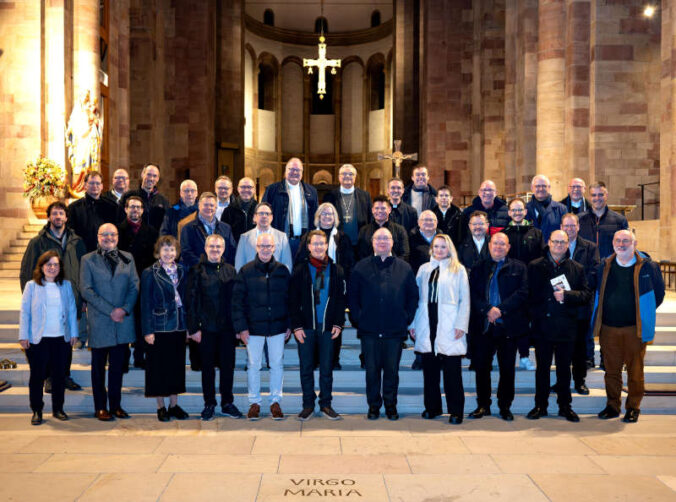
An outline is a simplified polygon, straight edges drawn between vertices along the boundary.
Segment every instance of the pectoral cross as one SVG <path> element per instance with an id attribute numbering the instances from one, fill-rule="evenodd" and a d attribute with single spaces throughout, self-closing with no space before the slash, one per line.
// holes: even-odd
<path id="1" fill-rule="evenodd" d="M 400 168 L 403 160 L 409 160 L 418 161 L 418 153 L 406 154 L 401 153 L 401 140 L 394 140 L 394 149 L 392 154 L 388 155 L 378 154 L 378 160 L 390 159 L 395 168 L 395 176 L 400 178 Z"/>
<path id="2" fill-rule="evenodd" d="M 318 51 L 319 57 L 316 59 L 303 58 L 303 66 L 308 68 L 308 74 L 313 74 L 313 67 L 318 67 L 318 84 L 317 93 L 319 94 L 319 98 L 322 99 L 326 93 L 326 78 L 325 73 L 327 67 L 331 67 L 331 74 L 336 75 L 336 67 L 341 67 L 341 59 L 326 59 L 326 49 L 325 38 L 322 34 L 319 38 Z"/>

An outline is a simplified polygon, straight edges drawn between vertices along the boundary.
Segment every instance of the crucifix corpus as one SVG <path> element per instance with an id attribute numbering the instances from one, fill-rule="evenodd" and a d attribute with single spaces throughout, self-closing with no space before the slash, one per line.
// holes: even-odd
<path id="1" fill-rule="evenodd" d="M 378 154 L 378 160 L 384 160 L 388 159 L 391 160 L 394 167 L 395 176 L 399 178 L 400 176 L 400 168 L 403 160 L 409 160 L 418 161 L 418 153 L 406 154 L 401 153 L 401 140 L 394 140 L 394 146 L 392 155 L 382 154 Z"/>
<path id="2" fill-rule="evenodd" d="M 319 58 L 315 59 L 303 58 L 303 66 L 308 68 L 308 74 L 313 74 L 313 67 L 318 67 L 318 84 L 317 93 L 320 99 L 323 99 L 326 92 L 326 78 L 325 74 L 327 67 L 331 67 L 331 74 L 336 75 L 336 67 L 341 67 L 341 59 L 326 59 L 326 47 L 325 38 L 322 33 L 319 38 L 318 51 Z"/>

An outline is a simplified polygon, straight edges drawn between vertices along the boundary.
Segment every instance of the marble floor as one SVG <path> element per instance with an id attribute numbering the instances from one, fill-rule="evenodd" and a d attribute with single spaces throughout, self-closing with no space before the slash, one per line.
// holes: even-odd
<path id="1" fill-rule="evenodd" d="M 283 501 L 302 500 L 420 502 L 504 500 L 525 501 L 676 501 L 676 415 L 643 415 L 637 424 L 625 424 L 617 420 L 605 421 L 586 415 L 577 425 L 552 417 L 533 422 L 519 416 L 510 424 L 492 416 L 450 427 L 445 420 L 426 421 L 409 415 L 396 422 L 368 420 L 355 414 L 335 423 L 318 417 L 302 424 L 291 417 L 278 423 L 266 418 L 258 422 L 222 418 L 203 423 L 195 417 L 183 422 L 159 423 L 153 415 L 135 415 L 129 420 L 106 423 L 75 414 L 70 422 L 58 423 L 48 415 L 44 425 L 31 427 L 28 414 L 1 414 L 0 419 L 0 501 L 96 501 Z"/>

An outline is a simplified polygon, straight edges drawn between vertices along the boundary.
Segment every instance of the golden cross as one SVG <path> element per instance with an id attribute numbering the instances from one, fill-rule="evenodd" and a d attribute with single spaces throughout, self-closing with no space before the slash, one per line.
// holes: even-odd
<path id="1" fill-rule="evenodd" d="M 326 47 L 325 38 L 322 34 L 319 38 L 318 50 L 319 56 L 317 59 L 303 59 L 303 66 L 308 68 L 308 74 L 312 74 L 315 66 L 318 68 L 318 86 L 317 93 L 319 94 L 319 98 L 322 99 L 326 93 L 326 81 L 325 72 L 327 67 L 331 67 L 331 74 L 336 75 L 336 67 L 341 67 L 341 59 L 326 59 Z"/>
<path id="2" fill-rule="evenodd" d="M 409 160 L 418 161 L 418 153 L 406 154 L 401 153 L 401 140 L 394 140 L 394 149 L 392 154 L 388 155 L 378 154 L 378 160 L 383 160 L 390 159 L 395 168 L 395 176 L 400 178 L 400 168 L 403 160 Z"/>

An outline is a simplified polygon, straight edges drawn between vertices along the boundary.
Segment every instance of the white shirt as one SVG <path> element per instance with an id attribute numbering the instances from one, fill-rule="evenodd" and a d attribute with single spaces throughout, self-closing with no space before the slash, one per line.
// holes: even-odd
<path id="1" fill-rule="evenodd" d="M 219 201 L 218 200 L 217 206 L 216 213 L 216 217 L 219 221 L 220 220 L 224 209 L 228 207 L 230 202 L 230 198 L 223 203 Z"/>
<path id="2" fill-rule="evenodd" d="M 485 237 L 480 240 L 478 240 L 472 236 L 472 238 L 474 242 L 477 249 L 477 252 L 480 253 L 485 241 Z"/>
<path id="3" fill-rule="evenodd" d="M 411 205 L 415 208 L 418 215 L 422 212 L 423 196 L 424 195 L 420 192 L 416 192 L 415 190 L 411 190 Z"/>
<path id="4" fill-rule="evenodd" d="M 293 226 L 293 232 L 295 236 L 299 236 L 302 232 L 302 209 L 303 209 L 301 188 L 300 183 L 293 185 L 287 182 L 287 188 L 289 196 L 289 206 L 293 213 L 289 213 L 289 221 Z"/>
<path id="5" fill-rule="evenodd" d="M 47 281 L 43 279 L 43 284 L 46 289 L 46 309 L 45 326 L 43 334 L 43 337 L 50 338 L 63 337 L 65 334 L 64 327 L 62 321 L 62 313 L 61 294 L 59 288 L 56 283 Z"/>

